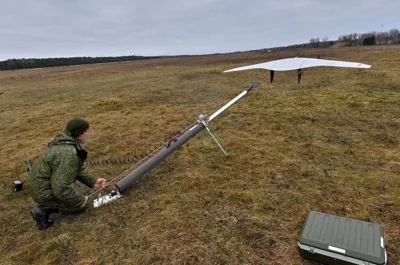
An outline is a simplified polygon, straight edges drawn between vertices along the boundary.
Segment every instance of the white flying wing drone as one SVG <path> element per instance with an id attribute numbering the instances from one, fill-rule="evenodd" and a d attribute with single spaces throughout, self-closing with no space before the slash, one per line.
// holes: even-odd
<path id="1" fill-rule="evenodd" d="M 271 76 L 271 84 L 274 79 L 274 71 L 283 71 L 298 70 L 298 84 L 301 80 L 302 69 L 306 68 L 315 67 L 320 67 L 324 66 L 333 67 L 358 68 L 371 68 L 371 65 L 363 64 L 363 63 L 340 61 L 330 60 L 326 60 L 310 58 L 290 58 L 278 60 L 257 64 L 235 68 L 223 72 L 229 72 L 246 70 L 257 69 L 265 69 L 270 70 Z"/>

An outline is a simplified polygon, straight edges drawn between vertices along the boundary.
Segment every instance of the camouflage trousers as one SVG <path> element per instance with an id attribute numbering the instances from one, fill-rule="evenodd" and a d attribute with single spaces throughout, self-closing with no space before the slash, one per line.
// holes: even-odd
<path id="1" fill-rule="evenodd" d="M 59 212 L 65 214 L 76 214 L 85 212 L 88 209 L 93 207 L 93 199 L 89 198 L 86 204 L 82 207 L 72 206 L 65 203 L 60 200 L 56 200 L 49 202 L 43 203 L 39 203 L 39 205 L 49 209 L 57 210 Z M 75 184 L 74 187 L 78 192 L 83 193 L 82 189 L 81 188 L 78 184 Z"/>
<path id="2" fill-rule="evenodd" d="M 72 207 L 60 201 L 61 202 L 53 202 L 44 204 L 40 204 L 40 206 L 42 206 L 46 208 L 57 209 L 58 211 L 59 212 L 65 214 L 76 214 L 85 212 L 86 210 L 90 208 L 90 206 L 88 205 L 83 206 L 85 207 Z"/>

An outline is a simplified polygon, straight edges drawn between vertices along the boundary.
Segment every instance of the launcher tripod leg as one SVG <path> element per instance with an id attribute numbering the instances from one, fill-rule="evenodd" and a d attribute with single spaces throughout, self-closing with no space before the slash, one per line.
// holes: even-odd
<path id="1" fill-rule="evenodd" d="M 228 156 L 227 152 L 224 149 L 213 134 L 212 133 L 208 127 L 205 122 L 202 121 L 203 124 L 205 128 L 209 134 L 216 143 L 220 149 L 224 154 L 226 156 Z M 205 147 L 204 141 L 205 139 L 205 133 L 203 129 L 203 137 L 202 141 L 203 151 Z"/>
<path id="2" fill-rule="evenodd" d="M 207 126 L 206 128 L 207 130 L 210 135 L 219 147 L 221 150 L 225 155 L 226 156 L 228 156 L 227 152 L 226 152 L 222 146 L 220 144 L 216 138 L 211 132 Z"/>
<path id="3" fill-rule="evenodd" d="M 202 136 L 202 150 L 205 150 L 205 132 L 203 129 Z"/>

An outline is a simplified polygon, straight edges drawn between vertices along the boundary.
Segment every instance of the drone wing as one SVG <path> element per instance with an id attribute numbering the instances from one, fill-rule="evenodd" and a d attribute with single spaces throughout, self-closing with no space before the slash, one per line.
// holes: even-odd
<path id="1" fill-rule="evenodd" d="M 256 69 L 265 69 L 270 70 L 271 74 L 271 83 L 273 82 L 274 76 L 274 71 L 283 71 L 298 70 L 298 83 L 300 83 L 302 70 L 301 69 L 313 67 L 334 67 L 357 68 L 371 68 L 371 65 L 364 64 L 362 63 L 341 61 L 329 60 L 318 59 L 310 58 L 297 58 L 290 58 L 278 60 L 257 64 L 240 67 L 224 71 L 225 72 L 230 72 L 247 70 Z"/>
<path id="2" fill-rule="evenodd" d="M 257 64 L 235 68 L 227 70 L 223 72 L 229 72 L 246 70 L 255 69 L 265 69 L 273 71 L 286 71 L 295 70 L 313 67 L 320 67 L 324 66 L 331 67 L 361 68 L 371 68 L 371 65 L 364 64 L 362 63 L 341 61 L 329 60 L 318 59 L 310 58 L 294 58 L 290 58 L 272 61 L 264 63 Z"/>

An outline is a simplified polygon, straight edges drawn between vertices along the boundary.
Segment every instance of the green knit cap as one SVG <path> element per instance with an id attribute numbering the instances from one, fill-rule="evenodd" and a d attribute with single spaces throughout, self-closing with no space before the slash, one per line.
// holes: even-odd
<path id="1" fill-rule="evenodd" d="M 85 120 L 81 118 L 74 118 L 68 122 L 66 128 L 71 134 L 72 137 L 77 138 L 87 130 L 89 129 L 89 123 Z"/>

